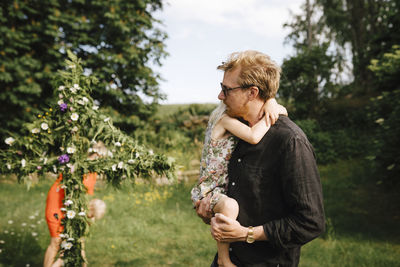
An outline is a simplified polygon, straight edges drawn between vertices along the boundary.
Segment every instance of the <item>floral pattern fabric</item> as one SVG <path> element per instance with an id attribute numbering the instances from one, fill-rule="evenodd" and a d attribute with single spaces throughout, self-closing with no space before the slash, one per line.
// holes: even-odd
<path id="1" fill-rule="evenodd" d="M 191 198 L 194 204 L 211 193 L 211 211 L 224 193 L 226 193 L 228 181 L 228 163 L 232 153 L 237 143 L 237 138 L 232 135 L 222 139 L 216 140 L 212 140 L 211 135 L 212 129 L 210 123 L 207 128 L 205 138 L 200 165 L 200 174 L 198 184 L 191 190 Z"/>

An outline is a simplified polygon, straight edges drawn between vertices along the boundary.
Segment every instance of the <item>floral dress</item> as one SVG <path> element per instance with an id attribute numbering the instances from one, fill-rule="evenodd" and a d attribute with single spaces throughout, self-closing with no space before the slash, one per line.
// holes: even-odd
<path id="1" fill-rule="evenodd" d="M 191 198 L 194 204 L 209 194 L 212 194 L 211 199 L 211 204 L 210 208 L 213 209 L 215 205 L 219 200 L 222 194 L 226 193 L 228 181 L 228 163 L 232 153 L 237 143 L 237 139 L 235 136 L 231 135 L 225 138 L 217 140 L 212 140 L 211 135 L 212 129 L 210 124 L 209 124 L 206 131 L 204 144 L 200 166 L 200 175 L 198 183 L 191 191 Z"/>

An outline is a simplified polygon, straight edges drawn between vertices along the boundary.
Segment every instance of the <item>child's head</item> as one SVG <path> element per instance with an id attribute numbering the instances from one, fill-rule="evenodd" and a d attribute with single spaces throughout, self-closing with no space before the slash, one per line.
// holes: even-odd
<path id="1" fill-rule="evenodd" d="M 97 219 L 95 220 L 101 219 L 104 215 L 106 210 L 106 206 L 105 202 L 99 199 L 92 199 L 89 203 L 89 210 L 88 217 L 90 218 Z"/>

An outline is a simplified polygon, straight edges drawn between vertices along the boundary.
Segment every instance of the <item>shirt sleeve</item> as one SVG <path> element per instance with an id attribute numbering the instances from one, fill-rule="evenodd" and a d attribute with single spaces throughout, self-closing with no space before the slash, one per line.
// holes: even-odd
<path id="1" fill-rule="evenodd" d="M 268 222 L 263 225 L 265 233 L 271 245 L 277 248 L 286 249 L 300 246 L 319 236 L 325 229 L 325 222 L 321 183 L 313 149 L 310 143 L 302 137 L 298 136 L 293 136 L 286 144 L 282 152 L 282 161 L 279 167 L 281 187 L 285 204 L 288 208 L 288 212 L 284 217 Z"/>

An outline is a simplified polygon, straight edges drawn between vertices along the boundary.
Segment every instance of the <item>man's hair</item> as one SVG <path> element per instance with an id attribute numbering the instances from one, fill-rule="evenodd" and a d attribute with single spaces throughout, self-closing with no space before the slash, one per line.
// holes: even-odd
<path id="1" fill-rule="evenodd" d="M 238 79 L 238 84 L 244 88 L 251 86 L 255 86 L 259 88 L 259 95 L 261 99 L 266 100 L 275 96 L 279 87 L 281 69 L 278 64 L 271 60 L 269 56 L 260 52 L 251 50 L 240 52 L 235 52 L 230 55 L 227 61 L 218 66 L 217 69 L 222 70 L 225 72 L 240 68 L 240 73 Z"/>

